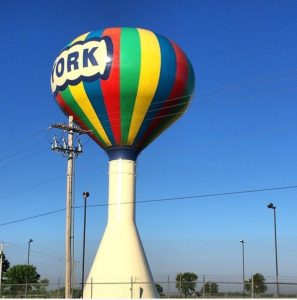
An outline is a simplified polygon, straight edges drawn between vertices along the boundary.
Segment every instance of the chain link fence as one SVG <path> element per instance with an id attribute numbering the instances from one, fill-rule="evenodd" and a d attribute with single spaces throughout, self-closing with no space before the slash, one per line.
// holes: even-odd
<path id="1" fill-rule="evenodd" d="M 285 277 L 279 278 L 278 283 L 275 277 L 269 276 L 265 277 L 265 280 L 262 285 L 257 282 L 253 282 L 252 276 L 246 279 L 244 285 L 242 277 L 238 276 L 225 276 L 203 275 L 198 275 L 198 280 L 194 282 L 180 282 L 176 276 L 155 276 L 154 281 L 159 287 L 160 296 L 166 298 L 297 298 L 297 277 Z M 188 287 L 192 287 L 194 289 L 187 289 L 190 291 L 185 294 L 182 290 L 183 284 L 185 287 L 184 291 Z"/>
<path id="2" fill-rule="evenodd" d="M 216 276 L 198 275 L 198 280 L 193 282 L 180 282 L 176 280 L 176 276 L 154 276 L 154 281 L 161 298 L 278 298 L 297 298 L 297 278 L 280 278 L 277 285 L 275 278 L 269 277 L 265 277 L 264 287 L 252 282 L 247 283 L 243 286 L 242 278 L 235 276 Z M 64 283 L 58 282 L 18 284 L 8 284 L 2 283 L 0 290 L 0 298 L 64 298 Z M 144 278 L 131 278 L 130 282 L 111 282 L 107 283 L 93 282 L 90 285 L 107 284 L 111 286 L 121 284 L 124 288 L 129 290 L 130 298 L 139 299 L 139 286 L 152 283 Z M 73 298 L 81 298 L 81 283 L 76 283 L 73 288 L 72 293 Z M 186 291 L 188 287 L 192 287 Z"/>

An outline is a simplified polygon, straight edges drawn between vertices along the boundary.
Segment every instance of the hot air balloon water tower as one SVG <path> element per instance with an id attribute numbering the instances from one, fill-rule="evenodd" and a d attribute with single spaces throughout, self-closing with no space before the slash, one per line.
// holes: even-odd
<path id="1" fill-rule="evenodd" d="M 147 29 L 118 27 L 90 32 L 82 35 L 70 42 L 56 58 L 51 75 L 51 90 L 57 102 L 65 114 L 73 117 L 74 121 L 83 129 L 91 131 L 90 136 L 109 156 L 109 177 L 108 222 L 101 242 L 85 284 L 83 295 L 87 298 L 159 298 L 135 222 L 135 191 L 136 161 L 139 153 L 169 126 L 184 113 L 192 96 L 195 82 L 194 72 L 190 61 L 176 43 Z"/>

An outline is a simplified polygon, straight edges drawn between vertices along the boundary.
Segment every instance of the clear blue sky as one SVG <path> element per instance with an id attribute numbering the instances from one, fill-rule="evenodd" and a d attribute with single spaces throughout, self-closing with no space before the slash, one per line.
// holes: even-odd
<path id="1" fill-rule="evenodd" d="M 67 43 L 82 33 L 106 27 L 125 26 L 148 28 L 172 39 L 184 49 L 194 66 L 197 82 L 195 94 L 186 114 L 144 151 L 138 159 L 137 201 L 297 185 L 297 100 L 297 61 L 296 57 L 297 1 L 151 1 L 56 1 L 0 1 L 0 54 L 1 147 L 0 154 L 0 224 L 60 209 L 65 207 L 65 187 L 66 159 L 50 150 L 52 135 L 47 129 L 50 124 L 68 121 L 56 104 L 50 92 L 50 72 L 56 56 Z M 175 274 L 181 271 L 192 271 L 198 274 L 231 275 L 241 276 L 241 239 L 246 240 L 246 275 L 258 272 L 268 275 L 275 275 L 273 227 L 273 212 L 265 206 L 272 201 L 277 207 L 279 259 L 279 276 L 296 276 L 297 260 L 297 188 L 275 191 L 141 204 L 137 204 L 137 223 L 153 274 Z M 0 240 L 13 244 L 4 247 L 11 264 L 26 263 L 26 249 L 29 238 L 33 239 L 31 260 L 42 276 L 54 281 L 64 277 L 64 255 L 65 213 L 54 214 L 0 227 Z M 107 204 L 107 155 L 85 136 L 83 154 L 76 161 L 75 205 L 83 205 L 82 192 L 86 190 L 90 192 L 89 204 Z M 88 208 L 87 253 L 87 272 L 90 266 L 105 227 L 107 214 L 106 207 Z M 81 261 L 82 221 L 82 209 L 77 209 L 75 221 L 75 258 Z"/>

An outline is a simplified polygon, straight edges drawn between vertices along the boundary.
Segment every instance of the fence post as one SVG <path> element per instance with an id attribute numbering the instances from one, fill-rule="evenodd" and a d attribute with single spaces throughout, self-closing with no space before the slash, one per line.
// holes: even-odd
<path id="1" fill-rule="evenodd" d="M 93 279 L 91 276 L 91 298 L 92 300 L 93 292 Z"/>
<path id="2" fill-rule="evenodd" d="M 205 275 L 203 275 L 203 298 L 205 298 Z"/>
<path id="3" fill-rule="evenodd" d="M 168 274 L 168 298 L 170 298 L 170 277 Z"/>
<path id="4" fill-rule="evenodd" d="M 58 278 L 58 282 L 57 287 L 58 285 L 57 292 L 57 298 L 60 298 L 59 295 L 60 281 L 60 277 Z"/>
<path id="5" fill-rule="evenodd" d="M 133 276 L 131 276 L 131 280 L 130 289 L 131 295 L 131 299 L 133 299 Z"/>

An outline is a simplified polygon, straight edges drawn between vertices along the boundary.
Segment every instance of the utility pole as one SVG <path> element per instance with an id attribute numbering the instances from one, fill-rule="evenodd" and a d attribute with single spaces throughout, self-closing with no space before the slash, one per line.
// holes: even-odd
<path id="1" fill-rule="evenodd" d="M 65 298 L 72 298 L 72 257 L 71 241 L 73 237 L 72 234 L 72 220 L 73 178 L 73 161 L 75 157 L 82 153 L 82 145 L 78 139 L 77 146 L 74 146 L 74 134 L 78 134 L 78 135 L 90 133 L 91 131 L 84 130 L 74 125 L 73 116 L 69 116 L 69 124 L 55 124 L 50 126 L 50 129 L 54 128 L 63 130 L 64 132 L 68 132 L 68 140 L 67 144 L 63 137 L 61 144 L 57 141 L 56 135 L 53 139 L 52 150 L 59 152 L 61 152 L 67 156 L 67 172 L 66 195 L 66 227 L 65 254 L 66 258 L 65 273 Z"/>
<path id="2" fill-rule="evenodd" d="M 3 243 L 0 243 L 0 298 L 2 294 L 2 273 L 3 257 L 3 250 L 4 246 Z"/>

